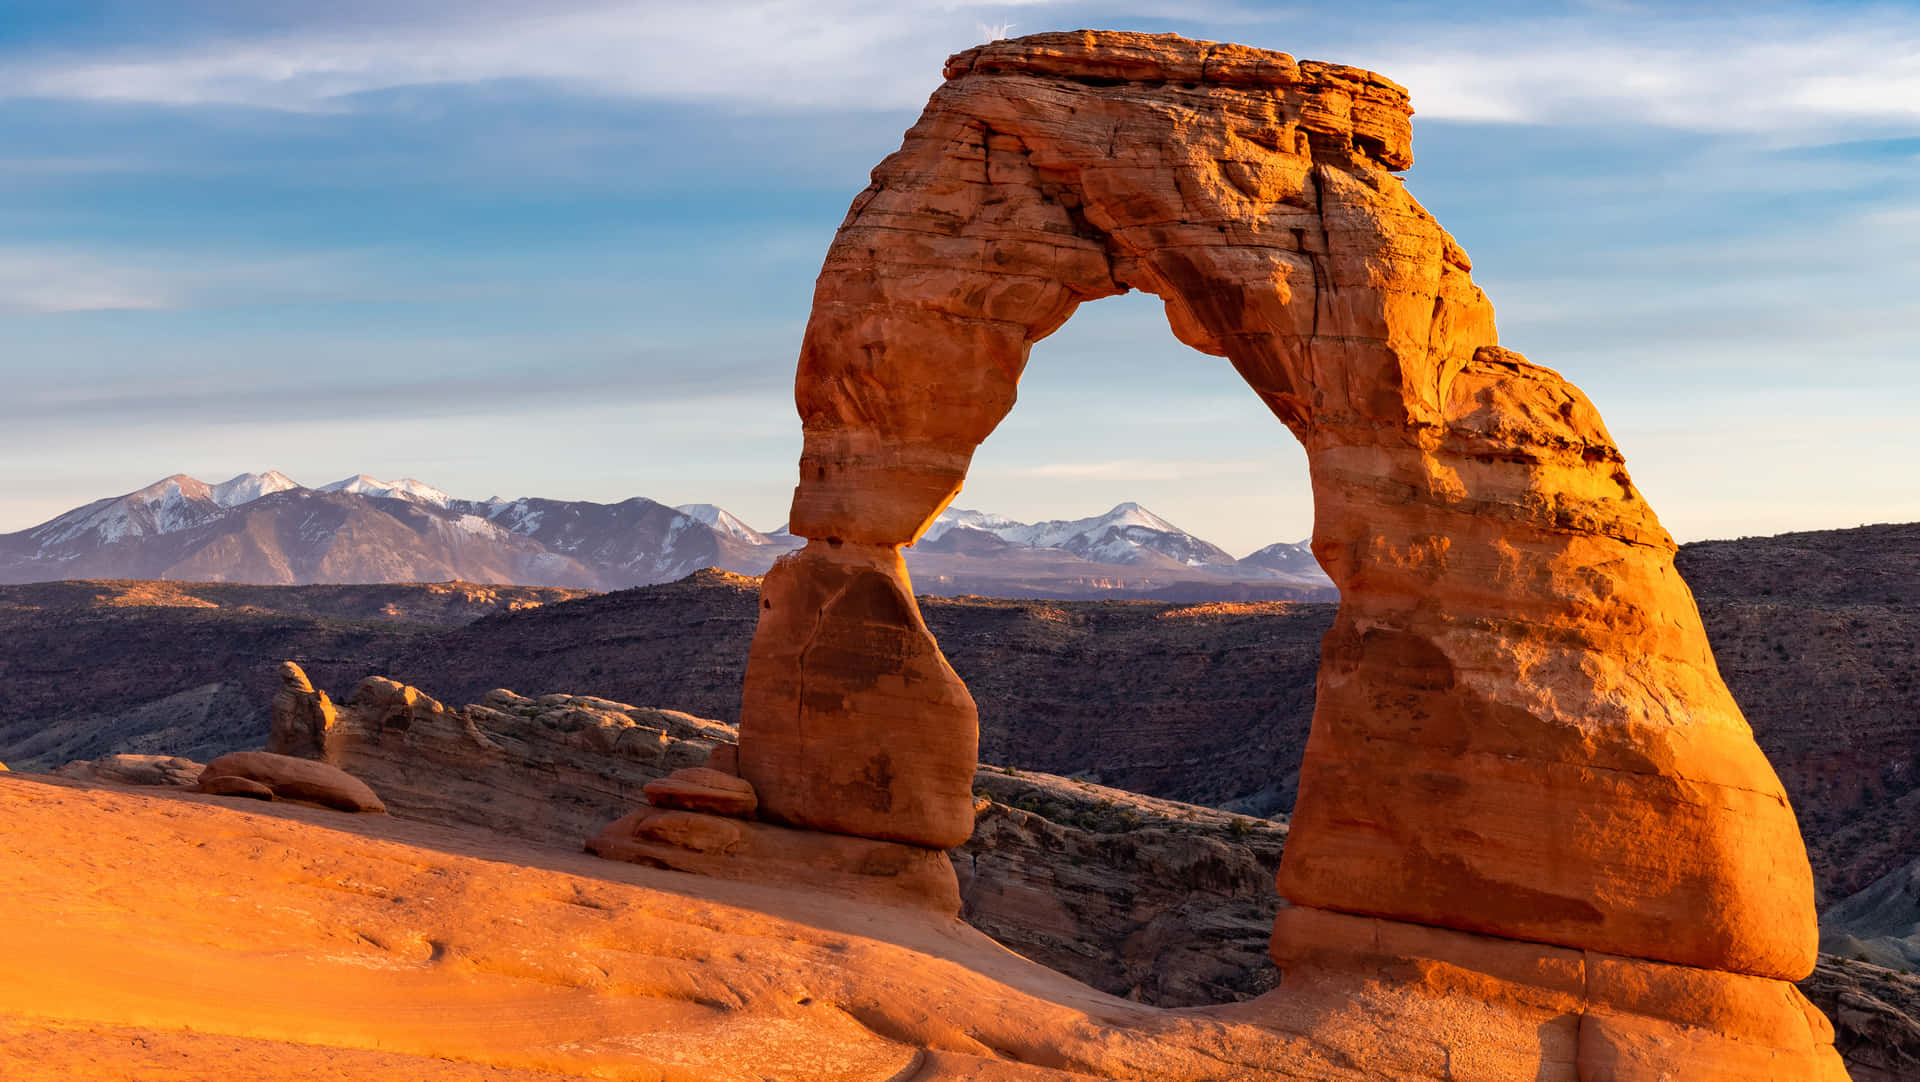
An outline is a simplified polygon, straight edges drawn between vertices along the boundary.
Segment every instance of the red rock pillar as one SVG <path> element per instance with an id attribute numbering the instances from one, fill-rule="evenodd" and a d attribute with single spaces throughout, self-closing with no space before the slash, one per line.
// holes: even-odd
<path id="1" fill-rule="evenodd" d="M 857 198 L 821 270 L 795 382 L 805 438 L 789 528 L 810 543 L 768 573 L 743 693 L 739 768 L 759 794 L 762 816 L 789 824 L 938 848 L 957 846 L 973 832 L 972 783 L 978 743 L 976 707 L 922 622 L 899 548 L 915 540 L 959 491 L 974 450 L 1011 408 L 1031 343 L 1059 326 L 1082 299 L 1115 293 L 1101 242 L 1080 236 L 1066 207 L 1046 199 L 1023 144 L 974 120 L 931 112 L 909 133 L 906 146 L 875 170 L 873 186 Z"/>

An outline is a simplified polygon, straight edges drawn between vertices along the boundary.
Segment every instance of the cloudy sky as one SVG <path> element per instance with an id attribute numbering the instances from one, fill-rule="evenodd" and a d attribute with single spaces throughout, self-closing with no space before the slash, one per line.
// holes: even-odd
<path id="1" fill-rule="evenodd" d="M 1595 399 L 1662 520 L 1682 540 L 1920 518 L 1920 8 L 1839 3 L 1299 4 L 1235 0 L 973 3 L 956 0 L 331 0 L 14 0 L 0 15 L 0 533 L 179 471 L 211 481 L 272 467 L 313 485 L 358 472 L 419 478 L 456 494 L 717 502 L 765 529 L 783 522 L 799 443 L 789 383 L 815 271 L 848 202 L 918 113 L 947 55 L 993 35 L 1098 26 L 1231 40 L 1377 69 L 1411 88 L 1417 112 L 1411 189 L 1464 244 L 1501 317 L 1503 343 L 1567 374 Z M 1025 518 L 1078 517 L 1132 498 L 1237 553 L 1310 530 L 1304 457 L 1222 362 L 1179 347 L 1149 298 L 1095 303 L 1035 350 L 1015 413 L 981 451 L 961 504 Z"/>

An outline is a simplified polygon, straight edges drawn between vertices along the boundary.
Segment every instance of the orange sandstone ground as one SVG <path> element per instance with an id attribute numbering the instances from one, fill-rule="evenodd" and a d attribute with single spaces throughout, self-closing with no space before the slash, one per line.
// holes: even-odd
<path id="1" fill-rule="evenodd" d="M 491 833 L 287 804 L 257 804 L 9 776 L 0 781 L 0 1000 L 0 1076 L 10 1080 L 250 1078 L 527 1079 L 561 1074 L 613 1079 L 945 1079 L 1350 1077 L 1272 1026 L 1249 1021 L 1245 1007 L 1166 1012 L 1102 994 L 1012 954 L 958 921 L 810 892 L 699 878 L 530 845 Z"/>

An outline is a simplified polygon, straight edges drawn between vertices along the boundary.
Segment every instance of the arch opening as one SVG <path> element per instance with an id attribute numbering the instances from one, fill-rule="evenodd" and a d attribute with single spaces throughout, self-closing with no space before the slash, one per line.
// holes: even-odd
<path id="1" fill-rule="evenodd" d="M 914 593 L 1006 599 L 923 606 L 925 620 L 953 667 L 978 698 L 982 762 L 1075 777 L 1127 791 L 1263 817 L 1290 811 L 1312 707 L 1311 683 L 1337 591 L 1296 543 L 1311 535 L 1311 499 L 1304 453 L 1227 367 L 1168 338 L 1158 300 L 1120 296 L 1084 306 L 1054 334 L 1035 346 L 1019 387 L 1020 401 L 973 458 L 964 495 L 904 554 Z M 1280 507 L 1248 526 L 1234 520 Z"/>

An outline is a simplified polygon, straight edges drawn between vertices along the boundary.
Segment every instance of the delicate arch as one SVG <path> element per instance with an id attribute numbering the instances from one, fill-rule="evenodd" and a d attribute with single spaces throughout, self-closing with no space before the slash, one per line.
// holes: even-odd
<path id="1" fill-rule="evenodd" d="M 921 622 L 900 553 L 958 492 L 973 451 L 1009 411 L 1029 349 L 1086 300 L 1140 288 L 1162 297 L 1177 337 L 1204 353 L 1225 356 L 1307 449 L 1315 496 L 1314 552 L 1343 595 L 1323 652 L 1316 711 L 1279 890 L 1296 905 L 1784 979 L 1803 977 L 1814 961 L 1811 878 L 1791 809 L 1717 672 L 1691 596 L 1673 568 L 1673 544 L 1633 486 L 1595 409 L 1562 377 L 1498 346 L 1491 306 L 1471 281 L 1469 259 L 1392 175 L 1411 163 L 1406 92 L 1371 73 L 1256 50 L 1123 34 L 1078 33 L 996 42 L 955 56 L 925 113 L 855 201 L 824 262 L 800 359 L 795 394 L 806 434 L 790 527 L 810 543 L 768 574 L 744 692 L 740 763 L 768 816 L 794 824 L 944 849 L 970 835 L 977 732 L 973 702 Z"/>

